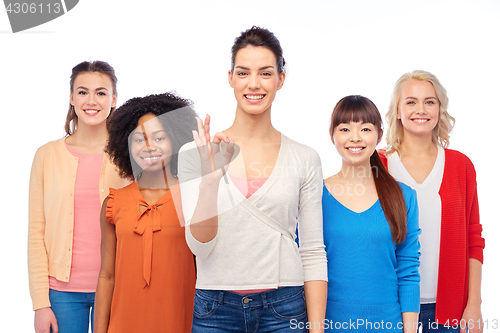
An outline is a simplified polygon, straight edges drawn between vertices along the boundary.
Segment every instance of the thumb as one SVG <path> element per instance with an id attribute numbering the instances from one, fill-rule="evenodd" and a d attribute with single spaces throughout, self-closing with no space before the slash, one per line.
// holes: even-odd
<path id="1" fill-rule="evenodd" d="M 53 319 L 55 320 L 51 322 L 51 323 L 52 332 L 50 333 L 58 333 L 59 330 L 58 329 L 57 320 Z"/>
<path id="2" fill-rule="evenodd" d="M 233 155 L 235 151 L 234 143 L 232 142 L 231 142 L 226 145 L 226 152 L 225 150 L 224 155 L 229 161 Z"/>
<path id="3" fill-rule="evenodd" d="M 467 333 L 467 323 L 463 318 L 460 322 L 460 333 Z"/>

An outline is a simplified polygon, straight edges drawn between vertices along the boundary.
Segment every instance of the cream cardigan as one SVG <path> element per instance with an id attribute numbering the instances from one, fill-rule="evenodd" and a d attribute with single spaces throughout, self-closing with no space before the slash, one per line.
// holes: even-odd
<path id="1" fill-rule="evenodd" d="M 28 247 L 28 265 L 30 292 L 34 310 L 50 306 L 49 295 L 49 275 L 61 281 L 69 281 L 71 268 L 74 216 L 74 187 L 78 163 L 78 158 L 73 156 L 67 149 L 63 138 L 46 144 L 38 149 L 35 155 L 31 172 L 29 192 L 29 224 Z M 130 182 L 119 177 L 114 165 L 110 163 L 109 158 L 104 155 L 99 184 L 101 204 L 108 195 L 110 187 L 120 188 Z"/>
<path id="2" fill-rule="evenodd" d="M 318 280 L 327 280 L 327 266 L 323 240 L 322 223 L 322 174 L 319 156 L 313 149 L 293 141 L 282 134 L 281 146 L 276 164 L 267 181 L 248 199 L 241 194 L 228 177 L 221 179 L 218 200 L 219 224 L 218 233 L 214 239 L 206 243 L 200 243 L 192 236 L 189 226 L 197 202 L 200 179 L 200 165 L 198 152 L 192 143 L 184 146 L 179 157 L 179 176 L 184 216 L 186 221 L 186 241 L 196 257 L 197 265 L 197 289 L 236 290 L 274 288 L 281 286 L 301 286 L 305 281 Z M 263 213 L 281 225 L 282 233 L 262 221 Z M 300 247 L 293 241 L 297 224 Z M 251 207 L 244 208 L 245 199 Z"/>

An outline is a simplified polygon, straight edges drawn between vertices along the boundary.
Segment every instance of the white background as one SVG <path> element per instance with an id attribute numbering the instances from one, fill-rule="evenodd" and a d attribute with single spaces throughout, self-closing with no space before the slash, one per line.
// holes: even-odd
<path id="1" fill-rule="evenodd" d="M 63 127 L 69 102 L 69 77 L 73 66 L 84 60 L 105 60 L 115 68 L 118 78 L 119 105 L 132 97 L 174 90 L 195 102 L 195 108 L 200 115 L 211 114 L 214 131 L 220 131 L 231 125 L 236 105 L 232 91 L 227 82 L 227 71 L 230 65 L 230 51 L 234 38 L 252 25 L 264 26 L 274 32 L 281 42 L 288 67 L 288 75 L 283 88 L 278 94 L 273 107 L 273 122 L 276 128 L 294 140 L 307 144 L 320 152 L 326 178 L 339 170 L 340 160 L 328 137 L 329 118 L 336 101 L 349 94 L 361 94 L 372 99 L 385 117 L 394 83 L 403 73 L 416 69 L 423 69 L 436 74 L 450 95 L 449 111 L 457 121 L 451 140 L 451 148 L 459 150 L 469 156 L 476 166 L 481 215 L 486 243 L 483 277 L 483 318 L 489 320 L 490 332 L 495 320 L 500 320 L 498 266 L 500 221 L 495 207 L 498 203 L 498 146 L 500 82 L 500 0 L 450 1 L 362 1 L 207 1 L 168 1 L 146 0 L 133 2 L 112 0 L 83 0 L 63 17 L 23 32 L 12 35 L 6 12 L 0 9 L 0 109 L 2 117 L 2 201 L 1 282 L 2 288 L 1 332 L 32 332 L 33 322 L 27 275 L 27 214 L 29 174 L 34 153 L 39 146 L 64 135 Z"/>

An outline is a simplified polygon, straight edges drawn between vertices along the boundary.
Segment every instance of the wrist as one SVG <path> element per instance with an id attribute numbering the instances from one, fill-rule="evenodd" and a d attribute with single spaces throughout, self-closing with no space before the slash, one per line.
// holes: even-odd
<path id="1" fill-rule="evenodd" d="M 480 308 L 482 303 L 482 302 L 481 298 L 469 298 L 467 302 L 466 307 Z"/>
<path id="2" fill-rule="evenodd" d="M 202 180 L 200 183 L 199 187 L 200 193 L 203 192 L 209 192 L 212 194 L 217 194 L 218 192 L 220 179 L 216 181 L 210 180 L 209 180 L 202 178 Z"/>
<path id="3" fill-rule="evenodd" d="M 38 312 L 40 312 L 40 310 L 45 311 L 43 310 L 50 309 L 52 308 L 49 306 L 47 307 L 45 307 L 39 308 L 33 311 Z"/>

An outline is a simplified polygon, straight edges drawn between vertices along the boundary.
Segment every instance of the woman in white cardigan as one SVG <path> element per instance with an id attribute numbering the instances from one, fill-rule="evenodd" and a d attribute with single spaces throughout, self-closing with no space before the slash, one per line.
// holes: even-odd
<path id="1" fill-rule="evenodd" d="M 312 149 L 291 140 L 274 128 L 271 122 L 271 106 L 277 92 L 283 85 L 285 78 L 283 54 L 278 39 L 267 29 L 253 27 L 236 38 L 232 51 L 232 66 L 228 74 L 229 84 L 233 88 L 237 104 L 235 120 L 231 127 L 216 136 L 208 150 L 210 118 L 206 118 L 205 123 L 199 122 L 199 133 L 194 134 L 198 150 L 185 148 L 179 163 L 183 211 L 186 222 L 186 239 L 197 260 L 197 290 L 194 303 L 193 332 L 306 332 L 321 332 L 326 306 L 327 271 L 322 232 L 322 172 L 318 154 Z M 223 155 L 219 150 L 219 142 L 230 143 Z M 298 224 L 300 248 L 295 241 L 295 232 Z M 226 167 L 221 166 L 231 158 L 234 149 L 233 161 Z"/>

